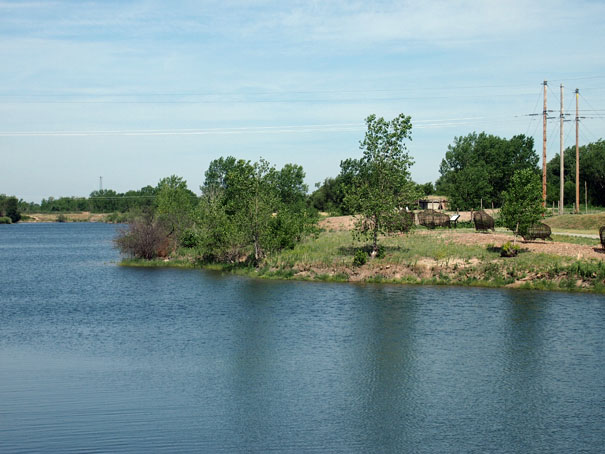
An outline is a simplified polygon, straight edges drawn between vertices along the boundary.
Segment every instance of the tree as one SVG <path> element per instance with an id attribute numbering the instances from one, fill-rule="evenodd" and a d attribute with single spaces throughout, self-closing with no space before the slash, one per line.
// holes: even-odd
<path id="1" fill-rule="evenodd" d="M 316 186 L 317 189 L 310 195 L 309 200 L 310 204 L 317 210 L 323 212 L 327 212 L 336 215 L 342 215 L 349 214 L 344 204 L 344 194 L 342 182 L 342 178 L 339 174 L 336 178 L 326 178 L 323 183 L 317 183 Z"/>
<path id="2" fill-rule="evenodd" d="M 424 196 L 428 196 L 434 194 L 435 192 L 435 188 L 432 182 L 426 182 L 428 183 L 421 184 L 417 184 L 417 188 L 420 193 Z"/>
<path id="3" fill-rule="evenodd" d="M 257 265 L 271 247 L 272 236 L 269 228 L 279 199 L 278 192 L 275 183 L 277 179 L 276 170 L 265 160 L 261 160 L 253 164 L 248 161 L 239 160 L 232 171 L 228 174 L 227 197 L 228 208 L 233 214 L 236 224 L 249 244 L 253 245 L 254 261 Z"/>
<path id="4" fill-rule="evenodd" d="M 531 169 L 523 169 L 516 172 L 512 178 L 509 187 L 503 194 L 503 203 L 500 213 L 500 217 L 505 227 L 513 231 L 515 235 L 515 240 L 517 235 L 525 235 L 530 227 L 539 221 L 545 212 L 542 206 L 542 191 L 541 180 L 539 174 Z"/>
<path id="5" fill-rule="evenodd" d="M 213 160 L 205 174 L 206 178 L 202 188 L 202 197 L 196 212 L 196 229 L 200 240 L 199 249 L 205 260 L 234 262 L 248 256 L 253 263 L 258 265 L 267 254 L 273 251 L 294 246 L 317 220 L 312 211 L 308 208 L 306 202 L 307 187 L 304 183 L 305 174 L 301 166 L 287 163 L 280 171 L 263 159 L 254 163 L 229 157 Z"/>
<path id="6" fill-rule="evenodd" d="M 580 163 L 580 202 L 584 203 L 585 193 L 585 182 L 586 182 L 588 201 L 591 205 L 605 206 L 605 140 L 600 140 L 579 147 Z M 564 176 L 565 180 L 564 191 L 564 199 L 568 205 L 575 204 L 575 182 L 576 156 L 575 145 L 564 150 Z M 560 182 L 560 156 L 558 152 L 547 164 L 547 204 L 559 202 Z"/>
<path id="7" fill-rule="evenodd" d="M 455 137 L 453 145 L 449 145 L 445 157 L 441 163 L 439 171 L 441 175 L 436 184 L 437 192 L 448 196 L 451 207 L 465 210 L 478 208 L 482 199 L 484 204 L 493 203 L 499 206 L 502 202 L 502 194 L 516 171 L 527 168 L 536 170 L 539 158 L 533 148 L 533 138 L 522 135 L 515 136 L 510 139 L 506 139 L 484 133 L 479 134 L 473 133 L 463 137 Z"/>
<path id="8" fill-rule="evenodd" d="M 21 213 L 19 209 L 19 203 L 18 199 L 14 196 L 7 196 L 3 194 L 0 194 L 0 217 L 6 217 L 10 218 L 10 222 L 14 223 L 18 222 L 21 218 Z"/>
<path id="9" fill-rule="evenodd" d="M 192 224 L 193 216 L 192 211 L 198 197 L 187 188 L 187 183 L 180 177 L 173 175 L 172 176 L 161 179 L 157 186 L 156 207 L 156 212 L 158 217 L 168 227 L 168 235 L 178 239 L 185 229 Z"/>
<path id="10" fill-rule="evenodd" d="M 349 182 L 345 187 L 345 204 L 354 212 L 360 215 L 354 231 L 359 238 L 371 239 L 373 252 L 378 253 L 378 235 L 396 232 L 396 226 L 401 224 L 400 210 L 417 199 L 416 185 L 411 181 L 409 169 L 413 162 L 407 151 L 404 139 L 411 139 L 411 117 L 401 114 L 389 122 L 372 114 L 366 118 L 367 129 L 364 140 L 360 142 L 360 149 L 364 152 L 360 160 L 348 160 L 341 162 L 341 174 L 344 180 Z"/>

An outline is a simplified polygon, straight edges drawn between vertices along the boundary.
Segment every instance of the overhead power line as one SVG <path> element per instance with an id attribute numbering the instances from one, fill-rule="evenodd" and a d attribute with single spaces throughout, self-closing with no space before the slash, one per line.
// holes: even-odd
<path id="1" fill-rule="evenodd" d="M 49 137 L 108 136 L 176 136 L 258 134 L 277 134 L 323 132 L 340 132 L 359 131 L 365 129 L 365 123 L 337 123 L 335 124 L 320 124 L 300 125 L 266 126 L 230 128 L 180 129 L 119 130 L 93 130 L 71 131 L 0 131 L 0 137 L 30 137 L 45 136 Z M 426 119 L 414 120 L 414 129 L 442 128 L 467 125 L 488 121 L 523 121 L 521 115 L 503 117 L 466 117 L 435 119 Z"/>

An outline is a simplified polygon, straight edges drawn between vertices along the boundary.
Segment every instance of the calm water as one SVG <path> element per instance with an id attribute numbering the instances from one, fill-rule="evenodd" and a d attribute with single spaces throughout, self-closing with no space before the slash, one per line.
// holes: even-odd
<path id="1" fill-rule="evenodd" d="M 0 452 L 332 452 L 602 452 L 605 441 L 605 298 L 601 296 L 473 289 L 329 284 L 263 281 L 199 271 L 131 269 L 116 267 L 117 255 L 110 244 L 116 227 L 102 224 L 37 224 L 0 227 Z"/>

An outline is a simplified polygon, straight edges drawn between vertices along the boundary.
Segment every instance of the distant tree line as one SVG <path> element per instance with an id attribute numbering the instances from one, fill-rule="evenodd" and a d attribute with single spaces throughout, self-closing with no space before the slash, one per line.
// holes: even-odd
<path id="1" fill-rule="evenodd" d="M 124 212 L 135 209 L 148 209 L 154 205 L 158 187 L 146 186 L 138 190 L 130 190 L 124 193 L 119 193 L 111 189 L 100 190 L 96 190 L 91 193 L 89 197 L 64 197 L 43 199 L 40 204 L 20 201 L 20 209 L 25 213 L 56 213 L 89 211 L 95 213 L 101 213 Z M 192 197 L 197 197 L 192 191 L 191 194 Z"/>
<path id="2" fill-rule="evenodd" d="M 579 147 L 580 167 L 579 177 L 580 181 L 580 203 L 584 204 L 586 194 L 588 203 L 592 206 L 605 206 L 605 142 L 603 139 Z M 576 154 L 575 145 L 564 150 L 564 200 L 567 205 L 575 205 L 576 195 Z M 560 186 L 560 156 L 558 152 L 547 164 L 547 203 L 550 204 L 559 202 Z M 587 191 L 585 192 L 585 182 Z"/>

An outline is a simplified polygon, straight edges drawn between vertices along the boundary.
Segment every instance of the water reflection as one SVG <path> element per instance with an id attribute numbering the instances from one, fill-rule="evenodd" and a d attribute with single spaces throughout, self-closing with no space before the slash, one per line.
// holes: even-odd
<path id="1" fill-rule="evenodd" d="M 355 326 L 355 337 L 360 339 L 358 351 L 353 351 L 351 357 L 356 369 L 351 371 L 357 379 L 352 388 L 360 397 L 361 407 L 353 413 L 359 415 L 357 422 L 363 446 L 379 446 L 386 452 L 397 452 L 405 446 L 416 446 L 415 421 L 422 420 L 422 409 L 417 400 L 417 371 L 415 347 L 416 336 L 415 321 L 418 304 L 415 298 L 415 291 L 394 291 L 391 287 L 369 289 L 365 298 L 367 311 L 365 321 Z"/>
<path id="2" fill-rule="evenodd" d="M 548 434 L 544 432 L 544 412 L 548 411 L 549 403 L 551 401 L 545 381 L 545 370 L 543 362 L 545 358 L 544 343 L 544 327 L 547 320 L 548 305 L 544 293 L 528 294 L 515 291 L 502 293 L 505 312 L 502 375 L 496 383 L 500 402 L 499 414 L 502 416 L 500 430 L 508 442 L 528 452 L 534 451 L 540 447 L 549 445 Z"/>

